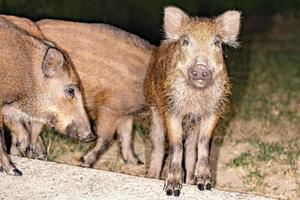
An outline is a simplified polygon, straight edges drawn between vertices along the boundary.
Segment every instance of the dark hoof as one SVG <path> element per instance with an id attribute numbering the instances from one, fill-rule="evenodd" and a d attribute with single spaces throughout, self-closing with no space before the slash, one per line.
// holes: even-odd
<path id="1" fill-rule="evenodd" d="M 31 154 L 31 150 L 30 146 L 27 146 L 25 150 L 25 156 L 27 157 Z"/>
<path id="2" fill-rule="evenodd" d="M 173 193 L 172 189 L 167 189 L 166 191 L 166 195 L 169 196 L 173 195 Z"/>
<path id="3" fill-rule="evenodd" d="M 17 147 L 19 147 L 21 144 L 18 140 L 15 145 Z"/>
<path id="4" fill-rule="evenodd" d="M 202 191 L 204 191 L 204 184 L 202 183 L 200 183 L 197 185 L 199 190 Z"/>
<path id="5" fill-rule="evenodd" d="M 90 164 L 85 163 L 85 161 L 84 157 L 80 157 L 80 161 L 79 159 L 80 163 L 80 166 L 83 167 L 88 168 L 92 168 L 92 165 Z"/>
<path id="6" fill-rule="evenodd" d="M 180 190 L 176 189 L 174 192 L 174 196 L 177 197 L 179 197 L 180 193 Z"/>
<path id="7" fill-rule="evenodd" d="M 17 176 L 22 176 L 22 172 L 16 168 L 12 170 L 12 175 Z"/>
<path id="8" fill-rule="evenodd" d="M 46 154 L 42 154 L 44 155 L 40 155 L 36 158 L 39 160 L 46 160 L 47 157 Z"/>
<path id="9" fill-rule="evenodd" d="M 4 170 L 4 169 L 1 165 L 0 167 L 0 172 L 3 172 Z"/>
<path id="10" fill-rule="evenodd" d="M 84 163 L 84 157 L 82 157 L 84 156 L 80 157 L 79 161 L 83 163 Z"/>
<path id="11" fill-rule="evenodd" d="M 144 163 L 137 158 L 133 159 L 123 159 L 124 163 L 126 164 L 139 165 L 143 165 Z"/>
<path id="12" fill-rule="evenodd" d="M 143 162 L 139 160 L 138 159 L 137 165 L 144 165 L 144 162 Z"/>
<path id="13" fill-rule="evenodd" d="M 206 190 L 211 190 L 212 187 L 210 183 L 207 183 L 206 186 Z"/>

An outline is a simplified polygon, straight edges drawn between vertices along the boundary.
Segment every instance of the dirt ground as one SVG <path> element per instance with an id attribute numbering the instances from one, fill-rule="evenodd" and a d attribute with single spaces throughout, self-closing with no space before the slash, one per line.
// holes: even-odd
<path id="1" fill-rule="evenodd" d="M 225 136 L 222 145 L 217 144 L 218 135 L 216 135 L 215 140 L 212 146 L 211 156 L 212 170 L 216 188 L 222 190 L 252 193 L 284 199 L 299 199 L 300 173 L 300 160 L 298 159 L 293 169 L 287 164 L 285 164 L 285 157 L 280 157 L 264 162 L 258 162 L 251 160 L 254 164 L 246 168 L 242 166 L 235 167 L 230 165 L 231 160 L 239 156 L 243 152 L 254 152 L 258 149 L 247 141 L 249 135 L 243 135 L 243 133 L 247 133 L 264 128 L 270 130 L 269 128 L 255 121 L 243 122 L 245 121 L 235 121 L 230 124 L 229 129 L 235 130 L 235 134 Z M 147 172 L 147 168 L 149 160 L 144 159 L 149 157 L 151 146 L 148 141 L 138 134 L 135 137 L 134 148 L 137 155 L 145 164 L 136 166 L 136 165 L 125 164 L 122 159 L 119 148 L 119 144 L 116 140 L 109 149 L 97 162 L 93 168 L 140 176 L 145 176 Z M 79 165 L 78 160 L 82 154 L 79 150 L 74 152 L 67 152 L 58 156 L 54 160 L 58 162 L 67 163 L 74 165 Z M 269 142 L 274 143 L 278 137 L 271 134 L 262 136 L 260 139 Z M 291 140 L 300 139 L 296 137 L 291 130 Z M 162 177 L 165 178 L 165 168 Z"/>

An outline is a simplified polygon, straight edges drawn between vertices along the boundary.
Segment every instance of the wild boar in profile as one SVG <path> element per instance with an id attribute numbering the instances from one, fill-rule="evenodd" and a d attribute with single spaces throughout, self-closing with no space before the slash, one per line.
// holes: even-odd
<path id="1" fill-rule="evenodd" d="M 5 151 L 5 145 L 3 135 L 3 118 L 11 120 L 42 123 L 54 127 L 59 131 L 73 137 L 87 141 L 95 138 L 91 131 L 89 121 L 83 105 L 80 83 L 71 63 L 64 55 L 61 51 L 47 42 L 31 35 L 16 26 L 4 17 L 0 16 L 0 79 L 0 108 L 1 112 L 0 123 L 0 168 L 9 174 L 14 175 L 23 175 L 10 161 Z"/>
<path id="2" fill-rule="evenodd" d="M 240 12 L 236 11 L 228 11 L 221 15 L 215 18 L 206 18 L 190 17 L 184 12 L 178 8 L 174 7 L 166 7 L 164 15 L 164 30 L 167 38 L 161 44 L 155 57 L 146 79 L 146 89 L 147 97 L 152 113 L 152 120 L 151 135 L 154 147 L 151 158 L 150 168 L 148 172 L 148 177 L 159 178 L 163 164 L 165 136 L 166 134 L 169 144 L 169 156 L 170 160 L 165 187 L 167 195 L 179 196 L 183 181 L 182 168 L 183 155 L 185 155 L 186 182 L 193 184 L 195 180 L 200 190 L 211 190 L 211 175 L 209 161 L 209 144 L 230 90 L 225 62 L 224 63 L 222 45 L 237 46 L 237 38 L 240 28 Z"/>
<path id="3" fill-rule="evenodd" d="M 95 123 L 95 127 L 98 138 L 94 148 L 82 157 L 82 165 L 88 167 L 92 166 L 111 143 L 116 132 L 121 140 L 122 155 L 125 162 L 136 164 L 140 162 L 133 153 L 131 141 L 132 131 L 133 114 L 138 111 L 144 108 L 146 104 L 143 87 L 145 75 L 152 58 L 152 54 L 155 47 L 138 37 L 117 28 L 103 24 L 93 24 L 70 22 L 55 20 L 42 20 L 37 23 L 44 36 L 67 52 L 75 66 L 77 72 L 82 82 L 87 110 L 90 117 Z"/>

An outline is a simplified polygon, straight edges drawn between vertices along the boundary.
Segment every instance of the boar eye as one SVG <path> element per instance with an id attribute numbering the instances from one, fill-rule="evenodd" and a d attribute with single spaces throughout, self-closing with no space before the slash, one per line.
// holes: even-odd
<path id="1" fill-rule="evenodd" d="M 65 89 L 65 93 L 68 98 L 72 98 L 71 99 L 75 97 L 75 90 L 74 86 L 67 86 Z"/>
<path id="2" fill-rule="evenodd" d="M 221 38 L 218 36 L 217 35 L 214 39 L 214 45 L 220 48 L 221 48 L 222 44 Z"/>
<path id="3" fill-rule="evenodd" d="M 183 35 L 180 39 L 181 45 L 183 46 L 187 46 L 188 45 L 190 41 L 189 42 L 189 37 L 187 35 Z"/>

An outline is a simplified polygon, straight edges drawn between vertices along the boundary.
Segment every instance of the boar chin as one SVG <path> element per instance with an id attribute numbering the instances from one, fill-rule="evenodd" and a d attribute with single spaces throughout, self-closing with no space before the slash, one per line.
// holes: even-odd
<path id="1" fill-rule="evenodd" d="M 189 80 L 189 86 L 190 84 L 193 88 L 198 89 L 202 89 L 202 90 L 207 88 L 208 86 L 209 88 L 210 82 L 211 81 L 197 80 Z"/>

